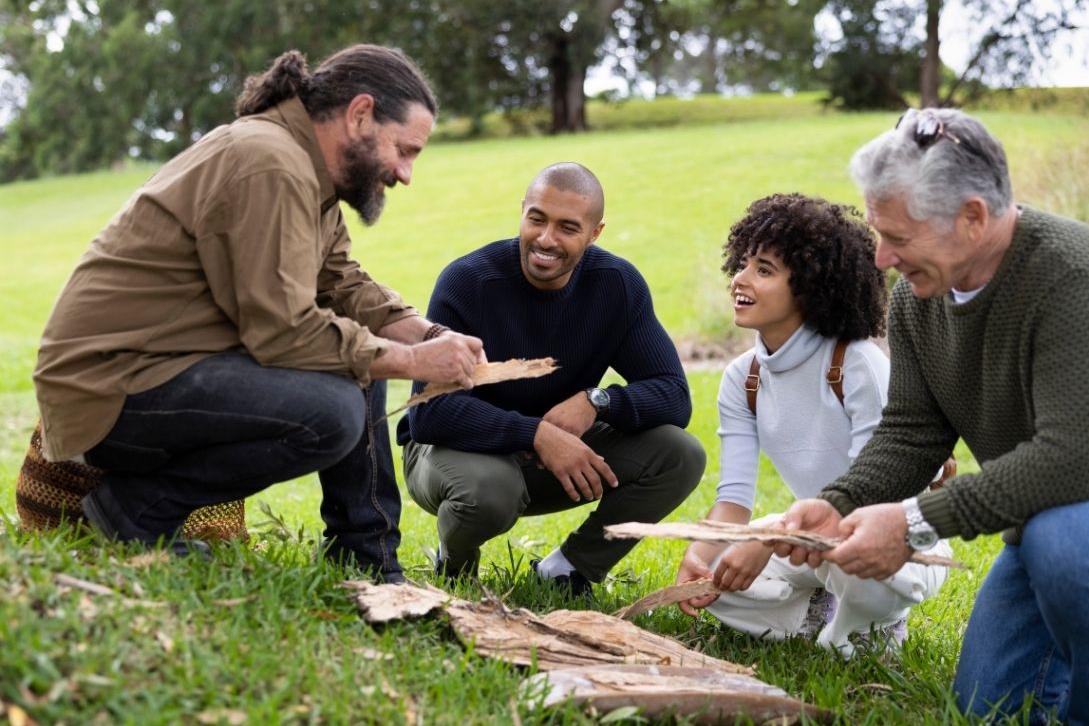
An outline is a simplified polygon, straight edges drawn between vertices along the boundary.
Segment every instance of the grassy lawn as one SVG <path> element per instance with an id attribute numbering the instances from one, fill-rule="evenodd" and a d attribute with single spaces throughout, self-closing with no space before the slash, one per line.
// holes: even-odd
<path id="1" fill-rule="evenodd" d="M 0 187 L 0 412 L 0 512 L 11 518 L 0 539 L 0 701 L 17 704 L 40 722 L 290 722 L 567 723 L 586 719 L 572 710 L 543 715 L 513 701 L 524 672 L 468 655 L 441 622 L 425 621 L 374 629 L 361 623 L 337 583 L 345 573 L 312 560 L 320 528 L 317 478 L 307 477 L 269 489 L 249 503 L 249 520 L 256 533 L 249 546 L 222 546 L 213 562 L 155 560 L 118 546 L 101 546 L 69 531 L 36 538 L 14 531 L 14 485 L 36 413 L 30 376 L 41 331 L 56 294 L 89 241 L 152 169 L 142 167 Z M 803 191 L 839 201 L 860 202 L 844 168 L 855 147 L 895 123 L 896 114 L 806 114 L 696 126 L 434 145 L 419 159 L 411 188 L 395 190 L 377 228 L 352 227 L 356 255 L 372 274 L 424 308 L 433 280 L 446 262 L 488 241 L 515 234 L 522 190 L 536 169 L 556 160 L 580 160 L 598 173 L 607 191 L 607 224 L 601 244 L 635 262 L 650 282 L 659 316 L 674 337 L 719 340 L 733 335 L 718 262 L 721 241 L 749 201 L 773 191 Z M 671 607 L 642 617 L 640 623 L 718 656 L 756 666 L 764 679 L 840 714 L 843 723 L 959 723 L 948 689 L 974 593 L 1001 543 L 989 536 L 954 546 L 969 571 L 953 574 L 938 597 L 913 610 L 910 639 L 899 656 L 841 661 L 806 642 L 766 643 L 723 631 L 707 618 L 695 623 Z M 1008 149 L 1018 199 L 1056 211 L 1089 219 L 1089 189 L 1081 171 L 1089 159 L 1089 121 L 1077 116 L 995 111 L 981 116 Z M 524 521 L 486 547 L 482 583 L 510 604 L 544 611 L 565 604 L 555 593 L 538 591 L 527 577 L 528 556 L 549 552 L 584 515 L 578 511 Z M 683 544 L 647 541 L 619 565 L 590 606 L 608 612 L 672 580 Z M 705 444 L 710 458 L 703 485 L 672 517 L 689 521 L 703 515 L 713 500 L 717 469 L 715 396 L 719 371 L 691 372 L 695 414 L 690 430 Z M 404 496 L 402 560 L 414 578 L 429 579 L 426 550 L 435 544 L 434 521 Z M 53 575 L 61 572 L 110 586 L 128 598 L 165 604 L 157 607 L 57 588 Z M 785 488 L 765 461 L 757 513 L 779 510 L 789 501 Z M 407 385 L 393 385 L 390 404 L 407 397 Z M 965 471 L 975 466 L 964 450 L 957 452 Z M 278 521 L 268 522 L 261 505 L 268 504 Z"/>

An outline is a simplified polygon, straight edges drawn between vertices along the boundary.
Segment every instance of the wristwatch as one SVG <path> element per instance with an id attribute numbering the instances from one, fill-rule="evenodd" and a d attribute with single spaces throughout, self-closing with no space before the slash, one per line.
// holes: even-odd
<path id="1" fill-rule="evenodd" d="M 908 526 L 906 538 L 907 544 L 916 551 L 923 551 L 928 550 L 937 544 L 939 536 L 935 529 L 926 521 L 918 505 L 917 498 L 913 497 L 902 502 Z"/>
<path id="2" fill-rule="evenodd" d="M 598 416 L 607 411 L 610 403 L 610 396 L 603 388 L 593 387 L 585 390 L 588 399 L 595 410 Z"/>

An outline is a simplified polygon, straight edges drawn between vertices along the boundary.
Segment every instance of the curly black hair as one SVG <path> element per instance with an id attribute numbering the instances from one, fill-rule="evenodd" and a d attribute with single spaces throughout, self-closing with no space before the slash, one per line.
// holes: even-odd
<path id="1" fill-rule="evenodd" d="M 746 258 L 762 249 L 771 249 L 781 257 L 790 271 L 789 285 L 801 309 L 805 323 L 825 337 L 854 340 L 882 335 L 885 330 L 888 297 L 884 274 L 874 265 L 875 235 L 856 208 L 848 205 L 833 204 L 823 199 L 793 193 L 769 195 L 752 203 L 743 218 L 733 225 L 723 249 L 723 271 L 732 277 L 743 268 Z"/>

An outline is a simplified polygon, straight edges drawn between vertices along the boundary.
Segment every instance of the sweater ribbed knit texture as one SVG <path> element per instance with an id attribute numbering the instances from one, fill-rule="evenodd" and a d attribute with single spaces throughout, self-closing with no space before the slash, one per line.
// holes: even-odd
<path id="1" fill-rule="evenodd" d="M 1089 499 L 1089 225 L 1024 207 L 1012 243 L 994 277 L 974 300 L 958 306 L 949 298 L 917 299 L 903 278 L 894 288 L 890 313 L 891 370 L 889 400 L 880 425 L 851 468 L 820 494 L 844 514 L 864 505 L 902 500 L 919 492 L 962 437 L 982 467 L 980 472 L 956 477 L 943 489 L 918 495 L 922 514 L 941 536 L 972 537 L 1007 529 L 1007 542 L 1018 542 L 1018 529 L 1038 511 Z"/>
<path id="2" fill-rule="evenodd" d="M 669 423 L 684 428 L 692 414 L 689 390 L 676 349 L 655 315 L 649 289 L 644 279 L 630 263 L 596 246 L 589 246 L 564 289 L 542 292 L 527 281 L 520 266 L 518 238 L 496 241 L 451 263 L 438 277 L 429 305 L 427 318 L 457 331 L 481 338 L 490 361 L 553 356 L 561 368 L 542 378 L 493 384 L 444 396 L 410 410 L 398 427 L 398 442 L 403 445 L 409 440 L 474 452 L 507 453 L 533 450 L 533 439 L 542 416 L 553 406 L 587 388 L 597 386 L 610 366 L 628 383 L 609 385 L 610 407 L 599 419 L 623 432 L 636 432 Z M 423 388 L 417 381 L 414 392 Z"/>

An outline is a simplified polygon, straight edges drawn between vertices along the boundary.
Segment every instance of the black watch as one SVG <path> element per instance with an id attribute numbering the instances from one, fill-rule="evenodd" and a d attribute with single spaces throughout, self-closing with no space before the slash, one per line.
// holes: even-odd
<path id="1" fill-rule="evenodd" d="M 608 410 L 610 402 L 610 396 L 603 388 L 593 387 L 585 390 L 588 399 L 595 410 L 598 416 L 604 413 Z"/>

